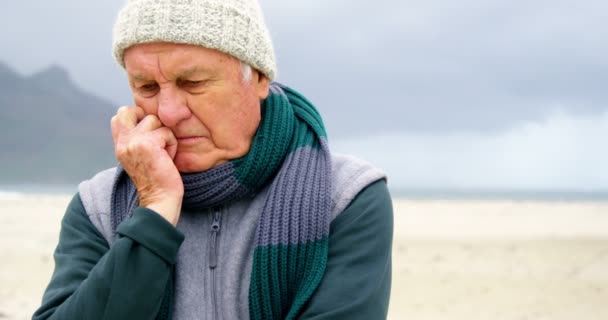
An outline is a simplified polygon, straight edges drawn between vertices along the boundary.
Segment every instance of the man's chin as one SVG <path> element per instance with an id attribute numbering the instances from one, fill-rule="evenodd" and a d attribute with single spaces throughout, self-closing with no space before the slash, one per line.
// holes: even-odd
<path id="1" fill-rule="evenodd" d="M 180 173 L 194 173 L 199 172 L 206 171 L 223 163 L 226 161 L 219 161 L 210 157 L 204 157 L 197 155 L 186 153 L 182 154 L 178 152 L 178 153 L 174 159 L 174 163 L 176 167 Z"/>

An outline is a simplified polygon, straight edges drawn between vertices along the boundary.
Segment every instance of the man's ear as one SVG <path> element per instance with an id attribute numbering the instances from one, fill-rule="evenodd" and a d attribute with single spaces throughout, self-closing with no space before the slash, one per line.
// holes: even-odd
<path id="1" fill-rule="evenodd" d="M 255 83 L 254 84 L 256 87 L 256 91 L 260 100 L 264 99 L 269 95 L 269 91 L 270 81 L 265 75 L 255 70 L 254 73 L 254 79 Z"/>

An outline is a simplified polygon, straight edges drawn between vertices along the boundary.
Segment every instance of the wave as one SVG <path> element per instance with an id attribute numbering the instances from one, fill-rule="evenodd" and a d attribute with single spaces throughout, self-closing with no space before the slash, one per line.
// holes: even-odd
<path id="1" fill-rule="evenodd" d="M 21 199 L 25 197 L 33 195 L 41 196 L 58 196 L 73 195 L 77 190 L 76 186 L 62 185 L 25 184 L 21 185 L 0 185 L 0 199 L 4 200 L 7 199 Z"/>
<path id="2" fill-rule="evenodd" d="M 26 193 L 13 191 L 6 191 L 0 190 L 0 200 L 11 200 L 22 199 L 26 197 L 27 195 Z"/>

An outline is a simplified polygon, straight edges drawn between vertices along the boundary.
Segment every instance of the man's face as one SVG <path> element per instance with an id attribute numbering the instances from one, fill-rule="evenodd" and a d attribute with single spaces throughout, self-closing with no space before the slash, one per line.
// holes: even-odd
<path id="1" fill-rule="evenodd" d="M 240 62 L 236 59 L 218 51 L 191 45 L 164 43 L 138 44 L 126 50 L 124 60 L 134 98 L 135 104 L 144 109 L 146 114 L 156 115 L 164 125 L 170 129 L 179 141 L 174 163 L 180 172 L 194 172 L 206 170 L 230 160 L 244 156 L 249 150 L 261 117 L 260 101 L 268 95 L 269 81 L 254 69 L 250 82 L 243 81 Z"/>

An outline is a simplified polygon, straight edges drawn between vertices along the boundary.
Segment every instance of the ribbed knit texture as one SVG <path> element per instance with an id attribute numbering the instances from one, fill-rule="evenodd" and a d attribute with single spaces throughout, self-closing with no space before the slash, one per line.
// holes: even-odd
<path id="1" fill-rule="evenodd" d="M 271 81 L 276 75 L 276 65 L 274 51 L 269 33 L 266 27 L 261 9 L 257 0 L 129 0 L 119 13 L 113 30 L 113 54 L 117 62 L 124 67 L 123 55 L 125 50 L 133 45 L 154 42 L 167 42 L 197 45 L 207 48 L 219 50 L 239 59 L 265 74 Z"/>
<path id="2" fill-rule="evenodd" d="M 184 208 L 198 210 L 223 205 L 251 194 L 270 184 L 269 191 L 257 226 L 249 295 L 250 319 L 295 319 L 318 286 L 324 274 L 327 258 L 330 211 L 331 171 L 330 155 L 323 123 L 319 113 L 309 101 L 292 89 L 273 82 L 269 95 L 262 104 L 262 118 L 249 153 L 245 156 L 204 172 L 182 175 L 185 191 L 183 202 Z M 138 201 L 135 187 L 123 168 L 119 167 L 112 195 L 112 208 L 111 219 L 114 232 L 120 223 L 130 216 Z M 170 285 L 160 310 L 170 310 L 173 289 Z M 163 311 L 156 319 L 170 319 L 170 315 Z"/>

